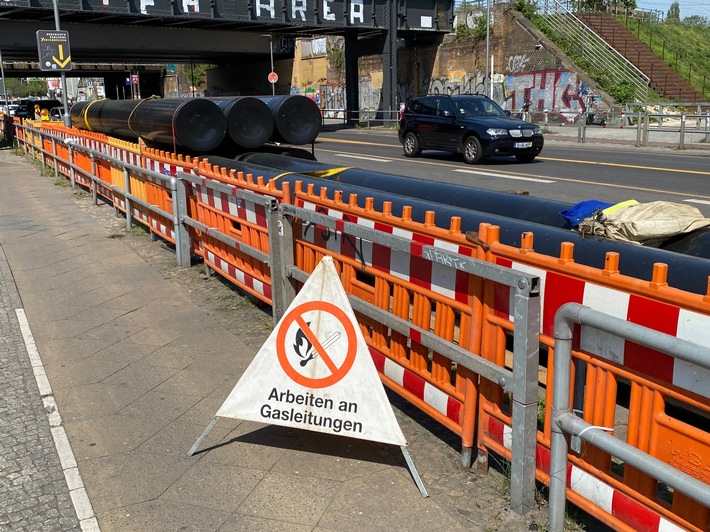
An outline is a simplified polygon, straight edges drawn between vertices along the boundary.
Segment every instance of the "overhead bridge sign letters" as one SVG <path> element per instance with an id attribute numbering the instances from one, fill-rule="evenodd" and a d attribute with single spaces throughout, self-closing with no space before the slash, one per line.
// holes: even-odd
<path id="1" fill-rule="evenodd" d="M 40 69 L 43 71 L 70 71 L 72 67 L 68 32 L 60 30 L 39 30 L 36 32 Z"/>

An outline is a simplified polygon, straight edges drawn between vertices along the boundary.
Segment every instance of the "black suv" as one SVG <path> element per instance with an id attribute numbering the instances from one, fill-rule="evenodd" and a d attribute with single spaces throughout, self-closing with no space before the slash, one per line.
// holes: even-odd
<path id="1" fill-rule="evenodd" d="M 430 95 L 413 98 L 409 101 L 400 121 L 399 128 L 399 139 L 403 146 L 405 157 L 416 157 L 425 149 L 449 151 L 462 154 L 466 163 L 473 164 L 485 158 L 498 155 L 513 155 L 521 162 L 532 162 L 541 151 L 544 143 L 544 138 L 539 127 L 522 120 L 512 118 L 491 99 L 480 95 Z"/>

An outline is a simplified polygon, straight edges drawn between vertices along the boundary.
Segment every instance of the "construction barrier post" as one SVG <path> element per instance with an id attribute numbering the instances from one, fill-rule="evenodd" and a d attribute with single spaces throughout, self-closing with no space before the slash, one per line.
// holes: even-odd
<path id="1" fill-rule="evenodd" d="M 621 115 L 620 126 L 620 130 L 624 128 L 625 118 L 625 112 L 622 108 Z"/>
<path id="2" fill-rule="evenodd" d="M 56 143 L 56 139 L 54 136 L 51 138 L 52 146 L 52 154 L 54 165 L 54 175 L 56 178 L 59 174 L 58 172 L 57 151 Z"/>
<path id="3" fill-rule="evenodd" d="M 128 170 L 125 166 L 123 170 L 125 206 L 126 224 L 126 228 L 128 231 L 132 230 L 133 226 L 132 207 L 130 197 L 130 178 Z"/>
<path id="4" fill-rule="evenodd" d="M 97 174 L 96 165 L 96 159 L 93 150 L 90 155 L 91 169 L 91 173 L 90 177 L 91 183 L 91 189 L 92 201 L 94 206 L 98 206 L 97 188 L 97 183 L 96 178 Z"/>
<path id="5" fill-rule="evenodd" d="M 70 183 L 72 188 L 76 188 L 76 178 L 74 166 L 74 151 L 73 146 L 71 142 L 67 142 L 68 146 L 70 175 Z"/>
<path id="6" fill-rule="evenodd" d="M 539 336 L 541 314 L 539 292 L 539 285 L 531 286 L 527 279 L 521 277 L 518 281 L 513 302 L 515 316 L 522 318 L 518 323 L 525 325 L 514 328 L 512 417 L 513 423 L 511 478 L 511 510 L 520 515 L 524 515 L 533 510 L 535 505 L 535 484 L 536 466 L 535 453 L 529 452 L 536 447 L 537 427 L 537 413 L 539 350 L 540 341 Z"/>
<path id="7" fill-rule="evenodd" d="M 183 222 L 184 218 L 188 214 L 187 205 L 187 188 L 184 181 L 178 178 L 171 178 L 170 183 L 171 195 L 173 202 L 173 222 L 175 233 L 176 259 L 179 267 L 188 268 L 191 266 L 191 254 L 192 244 L 190 238 L 189 232 Z"/>

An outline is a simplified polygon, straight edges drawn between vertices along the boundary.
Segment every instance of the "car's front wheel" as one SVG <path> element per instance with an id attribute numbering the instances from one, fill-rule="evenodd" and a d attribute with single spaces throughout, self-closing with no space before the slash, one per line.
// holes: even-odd
<path id="1" fill-rule="evenodd" d="M 464 161 L 468 164 L 473 164 L 477 163 L 481 160 L 483 156 L 482 149 L 480 142 L 476 137 L 471 135 L 465 139 L 463 147 L 463 155 Z"/>
<path id="2" fill-rule="evenodd" d="M 516 154 L 515 156 L 518 161 L 522 163 L 527 163 L 531 162 L 536 158 L 537 154 L 529 153 L 519 153 L 521 154 Z"/>
<path id="3" fill-rule="evenodd" d="M 421 150 L 420 146 L 419 141 L 415 133 L 409 132 L 404 136 L 403 147 L 404 153 L 406 157 L 416 157 L 421 154 Z"/>

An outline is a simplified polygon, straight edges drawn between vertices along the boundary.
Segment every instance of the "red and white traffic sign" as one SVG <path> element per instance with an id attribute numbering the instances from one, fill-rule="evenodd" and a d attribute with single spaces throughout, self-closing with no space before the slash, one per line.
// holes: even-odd
<path id="1" fill-rule="evenodd" d="M 268 81 L 272 84 L 274 84 L 278 82 L 278 77 L 277 73 L 272 71 L 272 72 L 269 73 L 268 77 Z"/>
<path id="2" fill-rule="evenodd" d="M 361 331 L 337 273 L 332 257 L 324 257 L 321 261 L 218 411 L 215 416 L 248 420 L 405 446 L 406 441 L 394 415 Z"/>

